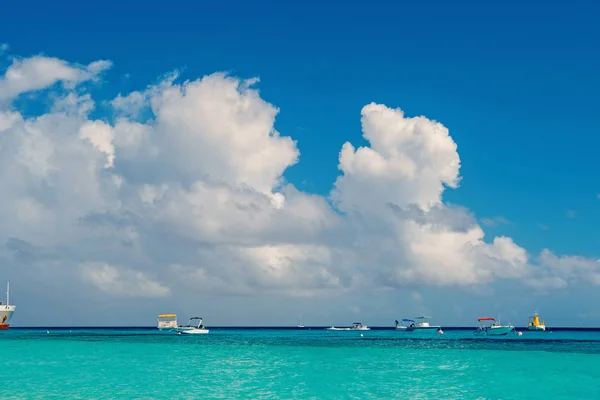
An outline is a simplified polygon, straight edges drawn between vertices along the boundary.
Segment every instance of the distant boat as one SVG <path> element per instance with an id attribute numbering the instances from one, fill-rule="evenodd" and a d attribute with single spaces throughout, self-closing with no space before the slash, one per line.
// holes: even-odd
<path id="1" fill-rule="evenodd" d="M 177 322 L 177 318 L 176 314 L 159 314 L 157 320 L 157 329 L 161 330 L 162 331 L 167 331 L 176 330 L 178 326 Z"/>
<path id="2" fill-rule="evenodd" d="M 395 320 L 395 329 L 398 330 L 405 331 L 407 328 L 407 326 L 402 324 L 397 320 Z M 402 322 L 410 322 L 414 323 L 415 322 L 414 320 L 406 319 L 402 319 Z"/>
<path id="3" fill-rule="evenodd" d="M 416 322 L 412 320 L 412 323 L 406 327 L 406 332 L 426 332 L 428 333 L 441 332 L 441 326 L 434 325 L 430 325 L 429 321 L 432 317 L 422 316 L 415 317 Z"/>
<path id="4" fill-rule="evenodd" d="M 209 330 L 204 327 L 203 323 L 203 319 L 199 317 L 191 317 L 187 325 L 179 326 L 176 329 L 178 333 L 187 334 L 208 334 Z M 197 323 L 193 325 L 193 321 L 197 321 Z"/>
<path id="5" fill-rule="evenodd" d="M 16 305 L 10 305 L 10 289 L 9 282 L 7 282 L 6 300 L 6 304 L 3 304 L 0 300 L 0 330 L 6 330 L 9 328 L 10 324 L 9 324 L 14 312 L 16 309 Z"/>
<path id="6" fill-rule="evenodd" d="M 529 317 L 528 330 L 533 331 L 545 331 L 546 329 L 545 322 L 543 321 L 540 322 L 540 319 L 538 314 L 536 310 L 533 315 Z"/>
<path id="7" fill-rule="evenodd" d="M 490 317 L 481 317 L 483 318 L 478 318 L 479 326 L 474 333 L 477 335 L 496 336 L 501 336 L 506 335 L 515 329 L 513 325 L 509 323 L 508 325 L 501 325 L 499 321 L 494 318 Z M 492 325 L 486 326 L 484 323 L 489 321 Z"/>
<path id="8" fill-rule="evenodd" d="M 301 319 L 300 317 L 299 322 L 297 325 L 297 328 L 303 328 L 305 327 L 301 320 Z"/>
<path id="9" fill-rule="evenodd" d="M 334 327 L 326 328 L 326 330 L 331 331 L 345 331 L 360 330 L 364 331 L 369 330 L 371 329 L 364 325 L 360 322 L 354 322 L 351 327 L 344 327 L 338 328 Z"/>

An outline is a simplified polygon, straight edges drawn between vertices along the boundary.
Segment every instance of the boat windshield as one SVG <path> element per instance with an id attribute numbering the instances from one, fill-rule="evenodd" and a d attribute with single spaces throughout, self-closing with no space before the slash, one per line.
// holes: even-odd
<path id="1" fill-rule="evenodd" d="M 204 326 L 202 325 L 203 319 L 200 317 L 194 317 L 189 319 L 188 326 L 190 327 L 194 326 L 198 328 L 202 328 Z"/>

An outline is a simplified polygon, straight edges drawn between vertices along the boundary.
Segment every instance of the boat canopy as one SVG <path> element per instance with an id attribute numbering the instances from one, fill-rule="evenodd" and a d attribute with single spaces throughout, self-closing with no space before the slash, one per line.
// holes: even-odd
<path id="1" fill-rule="evenodd" d="M 403 322 L 416 322 L 414 320 L 408 319 L 402 319 Z"/>
<path id="2" fill-rule="evenodd" d="M 162 314 L 158 315 L 158 318 L 175 318 L 176 316 L 176 314 Z"/>
<path id="3" fill-rule="evenodd" d="M 483 318 L 478 318 L 478 321 L 495 321 L 495 318 L 489 317 L 481 317 Z"/>
<path id="4" fill-rule="evenodd" d="M 415 319 L 431 319 L 431 317 L 429 316 L 416 316 Z"/>

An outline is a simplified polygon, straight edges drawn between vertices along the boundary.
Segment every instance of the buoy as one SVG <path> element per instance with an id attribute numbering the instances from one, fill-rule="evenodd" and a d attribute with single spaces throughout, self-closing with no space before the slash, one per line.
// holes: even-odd
<path id="1" fill-rule="evenodd" d="M 518 332 L 517 333 L 518 336 L 522 336 L 522 332 L 520 331 Z"/>
<path id="2" fill-rule="evenodd" d="M 443 334 L 443 332 L 440 328 L 438 331 L 438 334 Z"/>

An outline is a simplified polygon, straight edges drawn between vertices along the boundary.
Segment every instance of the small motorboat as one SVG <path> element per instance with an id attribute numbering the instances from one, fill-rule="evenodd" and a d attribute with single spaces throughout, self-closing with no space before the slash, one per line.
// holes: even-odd
<path id="1" fill-rule="evenodd" d="M 441 326 L 434 325 L 430 325 L 429 321 L 432 317 L 422 316 L 418 316 L 414 318 L 417 321 L 412 321 L 412 323 L 406 327 L 406 332 L 417 332 L 432 333 L 441 332 Z"/>
<path id="2" fill-rule="evenodd" d="M 407 326 L 403 325 L 397 320 L 395 320 L 395 330 L 405 331 L 407 328 Z M 402 322 L 415 322 L 412 320 L 406 319 L 402 319 Z"/>
<path id="3" fill-rule="evenodd" d="M 176 314 L 160 314 L 159 316 L 158 314 L 157 324 L 157 328 L 161 331 L 169 331 L 176 330 L 178 326 L 177 322 L 177 318 Z"/>
<path id="4" fill-rule="evenodd" d="M 178 333 L 185 334 L 208 334 L 209 330 L 204 327 L 203 323 L 203 319 L 200 317 L 194 317 L 189 320 L 188 325 L 178 326 L 176 329 Z M 197 320 L 196 324 L 192 323 Z"/>
<path id="5" fill-rule="evenodd" d="M 350 331 L 359 330 L 364 331 L 369 330 L 371 329 L 359 322 L 354 322 L 351 327 L 344 327 L 338 328 L 331 326 L 333 327 L 326 328 L 326 330 L 331 331 Z"/>
<path id="6" fill-rule="evenodd" d="M 501 325 L 499 321 L 492 317 L 481 317 L 483 318 L 478 318 L 479 326 L 474 333 L 481 336 L 502 336 L 506 335 L 511 332 L 515 329 L 513 325 L 509 323 L 508 325 Z M 488 321 L 492 323 L 488 327 L 484 324 Z"/>

